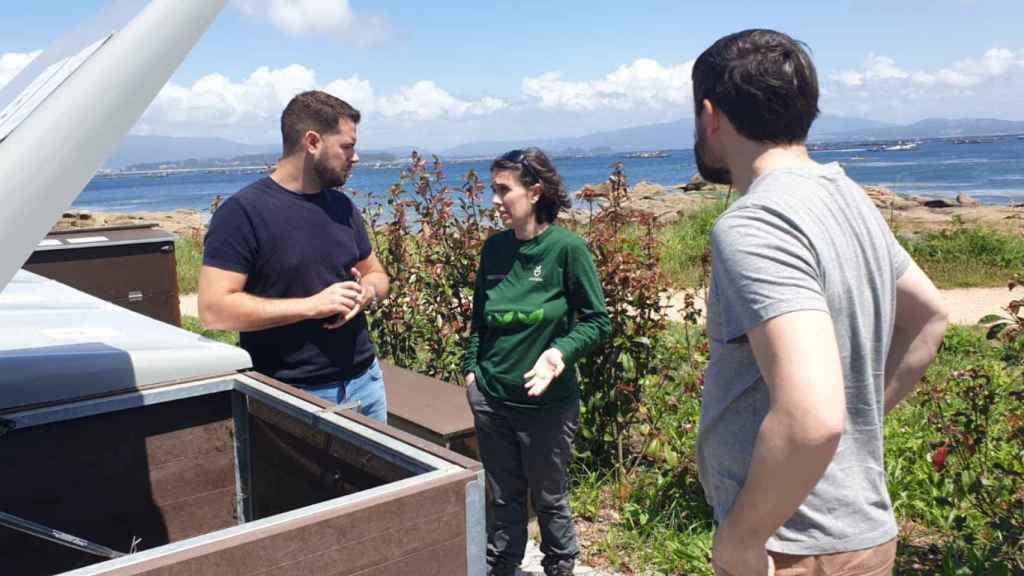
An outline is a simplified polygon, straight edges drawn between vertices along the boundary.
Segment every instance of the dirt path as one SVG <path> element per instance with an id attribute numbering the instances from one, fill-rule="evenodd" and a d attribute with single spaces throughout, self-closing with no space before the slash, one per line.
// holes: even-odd
<path id="1" fill-rule="evenodd" d="M 1013 294 L 1006 287 L 951 289 L 941 291 L 947 305 L 952 323 L 964 325 L 976 324 L 978 320 L 986 315 L 994 313 L 1000 313 L 1012 298 L 1024 297 L 1024 291 L 1019 289 Z M 682 320 L 684 293 L 678 293 L 667 300 L 670 320 Z M 698 297 L 697 306 L 703 313 L 704 303 L 702 299 Z"/>

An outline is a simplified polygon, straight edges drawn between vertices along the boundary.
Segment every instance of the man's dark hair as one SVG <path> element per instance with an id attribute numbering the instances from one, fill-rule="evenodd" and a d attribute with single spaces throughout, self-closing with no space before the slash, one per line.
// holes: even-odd
<path id="1" fill-rule="evenodd" d="M 534 208 L 537 221 L 542 224 L 555 222 L 560 210 L 571 208 L 571 203 L 563 180 L 547 155 L 537 147 L 509 151 L 493 161 L 491 167 L 491 174 L 501 171 L 510 171 L 516 173 L 523 186 L 528 188 L 536 184 L 541 184 L 541 193 Z"/>
<path id="2" fill-rule="evenodd" d="M 770 30 L 756 29 L 742 31 L 721 38 L 701 54 L 692 68 L 693 93 L 696 115 L 700 115 L 704 99 L 708 100 L 724 113 L 740 135 L 754 141 L 781 144 L 801 143 L 805 141 L 811 125 L 818 114 L 819 87 L 815 68 L 804 44 L 782 33 Z"/>
<path id="3" fill-rule="evenodd" d="M 345 117 L 354 124 L 359 124 L 361 117 L 360 112 L 341 99 L 322 91 L 307 91 L 294 96 L 284 110 L 281 117 L 281 127 L 284 155 L 291 154 L 300 143 L 307 131 L 313 131 L 323 136 L 337 132 L 340 119 Z"/>

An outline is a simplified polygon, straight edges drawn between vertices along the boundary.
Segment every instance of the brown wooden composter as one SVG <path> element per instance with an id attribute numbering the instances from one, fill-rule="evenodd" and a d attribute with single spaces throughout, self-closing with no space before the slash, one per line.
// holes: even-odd
<path id="1" fill-rule="evenodd" d="M 484 491 L 480 464 L 396 429 L 339 409 L 298 389 L 246 370 L 249 358 L 244 352 L 128 311 L 42 277 L 21 271 L 0 294 L 0 441 L 0 574 L 198 574 L 451 575 L 484 573 Z"/>

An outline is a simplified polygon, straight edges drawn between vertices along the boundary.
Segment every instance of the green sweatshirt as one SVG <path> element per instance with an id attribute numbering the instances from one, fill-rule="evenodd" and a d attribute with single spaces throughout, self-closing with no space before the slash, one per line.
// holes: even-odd
<path id="1" fill-rule="evenodd" d="M 465 373 L 474 373 L 478 387 L 486 395 L 512 404 L 534 406 L 554 404 L 580 396 L 574 363 L 610 335 L 611 325 L 598 275 L 585 240 L 560 226 L 552 225 L 534 239 L 520 242 L 511 229 L 491 237 L 483 246 L 475 287 L 471 338 L 464 362 Z M 552 346 L 562 352 L 566 368 L 540 397 L 527 397 L 523 375 L 532 369 L 539 356 Z"/>

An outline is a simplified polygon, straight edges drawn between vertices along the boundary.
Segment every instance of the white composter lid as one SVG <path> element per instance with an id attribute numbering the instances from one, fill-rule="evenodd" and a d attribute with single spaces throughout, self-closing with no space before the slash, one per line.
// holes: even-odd
<path id="1" fill-rule="evenodd" d="M 21 269 L 0 293 L 0 402 L 0 411 L 131 389 L 149 385 L 246 369 L 252 366 L 250 355 L 240 348 L 217 342 L 115 305 L 54 281 Z"/>

